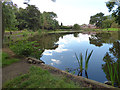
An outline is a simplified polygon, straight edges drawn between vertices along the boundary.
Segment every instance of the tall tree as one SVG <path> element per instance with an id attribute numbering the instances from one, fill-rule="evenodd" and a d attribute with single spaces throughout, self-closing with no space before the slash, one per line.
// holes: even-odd
<path id="1" fill-rule="evenodd" d="M 3 18 L 2 16 L 3 20 L 3 28 L 6 30 L 11 30 L 15 29 L 15 27 L 17 24 L 17 22 L 15 14 L 16 10 L 15 12 L 15 5 L 13 5 L 13 2 L 8 2 L 10 3 L 6 2 L 3 2 L 2 5 L 2 14 Z"/>
<path id="2" fill-rule="evenodd" d="M 17 22 L 15 14 L 16 10 L 16 6 L 15 4 L 14 6 L 12 1 L 10 2 L 1 2 L 2 4 L 2 44 L 3 42 L 4 34 L 5 30 L 12 30 L 16 29 Z"/>
<path id="3" fill-rule="evenodd" d="M 101 12 L 99 13 L 97 13 L 97 14 L 90 17 L 90 22 L 88 23 L 93 24 L 94 24 L 98 27 L 101 28 L 102 26 L 102 21 L 106 19 L 107 18 L 103 16 L 105 15 Z"/>
<path id="4" fill-rule="evenodd" d="M 106 21 L 105 19 L 102 23 L 102 28 L 111 28 L 112 24 L 115 22 L 115 18 L 111 15 L 107 16 L 106 17 Z"/>
<path id="5" fill-rule="evenodd" d="M 22 30 L 28 27 L 26 26 L 28 25 L 26 20 L 27 18 L 27 10 L 22 8 L 19 8 L 18 12 L 16 14 L 16 18 L 18 22 L 18 26 L 19 30 Z"/>
<path id="6" fill-rule="evenodd" d="M 41 14 L 37 7 L 34 5 L 28 5 L 28 7 L 26 9 L 27 15 L 26 19 L 28 26 L 28 28 L 35 31 L 36 30 L 40 28 L 40 14 Z"/>
<path id="7" fill-rule="evenodd" d="M 106 4 L 107 8 L 108 6 L 109 12 L 112 12 L 112 14 L 115 18 L 115 20 L 120 26 L 120 3 L 118 2 L 114 2 L 108 1 Z M 114 8 L 114 7 L 116 7 L 115 11 Z"/>
<path id="8" fill-rule="evenodd" d="M 50 29 L 54 30 L 54 29 L 58 28 L 59 25 L 57 19 L 56 21 L 57 15 L 53 12 L 43 12 L 42 16 L 43 18 L 42 17 L 43 21 L 43 27 L 46 29 Z"/>

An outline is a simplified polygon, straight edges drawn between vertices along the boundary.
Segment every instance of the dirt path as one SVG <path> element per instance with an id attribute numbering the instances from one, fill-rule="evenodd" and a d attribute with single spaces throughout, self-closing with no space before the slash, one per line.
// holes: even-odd
<path id="1" fill-rule="evenodd" d="M 31 67 L 31 64 L 26 63 L 25 60 L 22 60 L 16 63 L 14 63 L 8 66 L 3 68 L 2 71 L 2 83 L 7 82 L 5 81 L 10 80 L 16 77 L 17 76 L 24 74 L 28 72 L 30 67 Z"/>
<path id="2" fill-rule="evenodd" d="M 12 64 L 3 68 L 2 69 L 2 83 L 7 82 L 5 81 L 10 80 L 17 76 L 22 75 L 20 74 L 24 74 L 28 72 L 30 67 L 31 67 L 31 64 L 26 63 L 26 60 L 24 58 L 20 58 L 22 59 L 18 62 Z M 10 56 L 10 58 L 16 58 L 17 56 L 13 53 L 15 52 L 13 52 L 8 48 L 3 48 L 2 51 L 9 54 Z"/>

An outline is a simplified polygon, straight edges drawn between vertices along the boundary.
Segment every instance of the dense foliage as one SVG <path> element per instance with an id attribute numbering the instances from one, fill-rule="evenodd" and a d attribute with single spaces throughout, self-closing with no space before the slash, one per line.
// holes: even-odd
<path id="1" fill-rule="evenodd" d="M 109 12 L 111 12 L 113 13 L 109 16 L 104 16 L 104 14 L 102 13 L 97 13 L 97 14 L 90 17 L 90 24 L 95 24 L 97 27 L 102 28 L 112 28 L 110 27 L 114 28 L 119 27 L 120 23 L 120 6 L 118 5 L 119 1 L 117 4 L 117 1 L 113 2 L 109 1 L 105 3 L 107 4 L 106 5 L 109 10 Z"/>
<path id="2" fill-rule="evenodd" d="M 12 42 L 10 45 L 10 49 L 13 51 L 18 55 L 29 56 L 36 57 L 34 58 L 40 59 L 40 55 L 41 55 L 43 51 L 39 46 L 38 48 L 38 43 L 36 41 L 32 41 L 30 42 L 26 40 L 21 40 L 23 41 L 18 41 L 15 43 Z"/>
<path id="3" fill-rule="evenodd" d="M 90 24 L 94 24 L 98 27 L 100 27 L 98 28 L 102 27 L 102 22 L 107 18 L 103 16 L 105 15 L 101 12 L 99 13 L 97 13 L 97 14 L 90 17 Z"/>
<path id="4" fill-rule="evenodd" d="M 117 24 L 115 20 L 117 19 L 112 15 L 104 16 L 105 15 L 101 12 L 99 13 L 97 13 L 97 14 L 90 17 L 90 19 L 89 23 L 92 24 L 96 25 L 98 28 L 115 28 L 119 27 L 118 22 Z"/>
<path id="5" fill-rule="evenodd" d="M 115 20 L 120 26 L 120 6 L 116 3 L 118 2 L 112 2 L 108 1 L 106 4 L 107 8 L 108 6 L 109 12 L 112 12 L 112 14 L 115 18 Z M 116 7 L 116 9 L 113 8 Z"/>
<path id="6" fill-rule="evenodd" d="M 80 26 L 78 24 L 74 24 L 73 29 L 76 30 L 80 30 Z"/>
<path id="7" fill-rule="evenodd" d="M 9 2 L 3 2 L 2 5 L 3 7 L 2 8 L 3 14 L 2 12 L 3 16 L 3 30 L 18 30 L 16 29 L 21 30 L 26 29 L 35 31 L 41 29 L 53 30 L 59 28 L 59 25 L 57 19 L 56 21 L 57 15 L 53 12 L 45 12 L 41 13 L 39 9 L 34 5 L 31 5 L 27 4 L 27 7 L 25 9 L 21 8 L 18 8 L 16 4 L 13 4 L 13 2 L 7 3 Z"/>

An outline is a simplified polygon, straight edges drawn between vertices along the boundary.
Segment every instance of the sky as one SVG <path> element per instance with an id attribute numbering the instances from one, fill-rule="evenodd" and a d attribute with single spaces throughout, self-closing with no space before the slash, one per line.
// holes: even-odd
<path id="1" fill-rule="evenodd" d="M 52 11 L 56 13 L 58 17 L 57 19 L 59 22 L 60 24 L 62 21 L 63 25 L 72 25 L 77 24 L 81 25 L 84 24 L 89 24 L 90 16 L 95 15 L 97 13 L 102 12 L 106 15 L 107 15 L 111 14 L 108 11 L 108 7 L 107 9 L 105 1 L 106 2 L 109 0 L 56 0 L 56 2 L 52 2 L 51 0 L 30 0 L 30 3 L 28 4 L 35 5 L 39 8 L 40 12 L 47 11 L 45 12 L 50 12 Z M 25 8 L 27 6 L 22 3 L 26 0 L 11 0 L 19 6 L 17 7 L 21 7 Z"/>

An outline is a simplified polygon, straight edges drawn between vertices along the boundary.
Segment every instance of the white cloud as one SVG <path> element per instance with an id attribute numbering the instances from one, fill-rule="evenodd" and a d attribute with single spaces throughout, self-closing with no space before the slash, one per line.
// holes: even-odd
<path id="1" fill-rule="evenodd" d="M 53 51 L 56 52 L 60 53 L 66 51 L 68 51 L 68 49 L 62 49 L 64 48 L 64 44 L 60 44 L 62 45 L 58 45 L 60 46 Z"/>
<path id="2" fill-rule="evenodd" d="M 61 53 L 65 51 L 68 51 L 68 49 L 64 49 L 64 44 L 62 44 L 58 46 L 59 47 L 54 50 L 45 50 L 43 53 L 43 55 L 52 56 L 53 54 L 53 52 Z"/>
<path id="3" fill-rule="evenodd" d="M 52 51 L 50 50 L 45 50 L 45 53 L 44 51 L 43 55 L 47 55 L 52 56 Z"/>
<path id="4" fill-rule="evenodd" d="M 52 62 L 58 64 L 62 63 L 59 61 L 61 60 L 52 59 L 51 60 Z"/>
<path id="5" fill-rule="evenodd" d="M 75 41 L 79 43 L 85 41 L 89 41 L 89 38 L 91 35 L 84 34 L 84 35 L 80 33 L 78 38 L 77 36 L 76 39 L 73 35 L 69 36 L 71 35 L 67 36 L 64 37 L 59 39 L 58 43 L 65 45 L 65 44 L 69 44 L 73 41 Z"/>
<path id="6" fill-rule="evenodd" d="M 50 65 L 54 65 L 54 63 L 50 63 Z"/>

